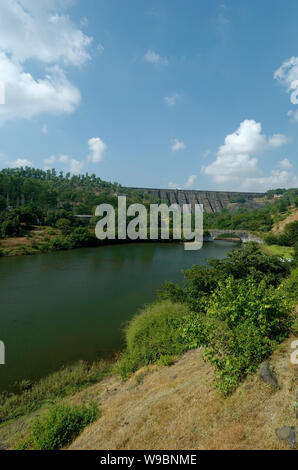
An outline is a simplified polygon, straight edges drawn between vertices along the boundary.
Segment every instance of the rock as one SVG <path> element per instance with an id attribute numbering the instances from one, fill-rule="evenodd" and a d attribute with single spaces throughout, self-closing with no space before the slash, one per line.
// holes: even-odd
<path id="1" fill-rule="evenodd" d="M 273 373 L 268 362 L 263 362 L 260 367 L 259 372 L 259 378 L 265 382 L 270 384 L 276 387 L 278 387 L 278 383 L 277 379 Z"/>
<path id="2" fill-rule="evenodd" d="M 296 430 L 295 426 L 285 426 L 275 429 L 275 432 L 279 440 L 287 440 L 290 444 L 292 449 L 293 447 L 294 449 L 296 442 Z"/>

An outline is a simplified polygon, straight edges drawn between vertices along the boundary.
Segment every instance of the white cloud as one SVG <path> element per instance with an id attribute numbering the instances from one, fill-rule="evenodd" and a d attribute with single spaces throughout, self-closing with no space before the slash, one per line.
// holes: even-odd
<path id="1" fill-rule="evenodd" d="M 276 70 L 274 74 L 274 78 L 282 84 L 285 88 L 288 93 L 290 93 L 290 100 L 292 104 L 297 105 L 298 103 L 298 57 L 293 56 L 284 62 L 279 69 Z M 298 111 L 294 111 L 289 110 L 288 115 L 293 117 L 293 121 L 298 121 Z"/>
<path id="2" fill-rule="evenodd" d="M 281 134 L 273 134 L 268 140 L 268 145 L 272 147 L 276 147 L 276 148 L 286 144 L 289 140 L 285 135 Z"/>
<path id="3" fill-rule="evenodd" d="M 44 159 L 43 164 L 44 162 L 44 170 L 48 170 L 53 168 L 53 166 L 56 161 L 56 157 L 54 155 L 48 158 Z"/>
<path id="4" fill-rule="evenodd" d="M 45 123 L 42 127 L 41 131 L 44 135 L 48 134 L 48 129 L 46 124 Z"/>
<path id="5" fill-rule="evenodd" d="M 6 94 L 6 104 L 0 107 L 0 125 L 9 120 L 31 118 L 42 113 L 58 114 L 74 112 L 79 105 L 81 98 L 78 89 L 69 82 L 62 67 L 69 65 L 76 66 L 82 66 L 90 57 L 88 49 L 93 39 L 85 35 L 74 25 L 64 11 L 72 3 L 67 0 L 45 0 L 36 2 L 32 0 L 10 0 L 0 3 L 0 80 L 5 84 Z M 36 78 L 28 71 L 28 60 L 37 61 L 45 70 L 44 76 Z"/>
<path id="6" fill-rule="evenodd" d="M 79 91 L 69 82 L 64 73 L 58 66 L 52 67 L 48 69 L 45 78 L 36 80 L 29 73 L 25 73 L 20 64 L 13 63 L 4 54 L 0 52 L 0 79 L 6 84 L 6 101 L 5 105 L 0 107 L 0 124 L 13 119 L 31 118 L 41 113 L 47 112 L 55 115 L 73 113 L 80 103 L 81 99 Z"/>
<path id="7" fill-rule="evenodd" d="M 240 189 L 244 190 L 253 191 L 259 191 L 263 192 L 269 189 L 285 188 L 296 187 L 298 186 L 298 177 L 284 170 L 273 170 L 269 176 L 265 176 L 246 178 L 243 182 Z"/>
<path id="8" fill-rule="evenodd" d="M 286 177 L 285 172 L 274 171 L 269 177 L 263 177 L 258 166 L 258 158 L 255 156 L 269 150 L 270 148 L 279 147 L 287 142 L 287 138 L 281 134 L 275 134 L 269 138 L 262 134 L 262 125 L 252 120 L 244 120 L 234 133 L 226 136 L 224 145 L 220 146 L 217 153 L 217 158 L 209 165 L 202 168 L 202 172 L 212 178 L 214 182 L 232 186 L 234 188 L 253 189 L 258 186 L 267 186 L 264 190 L 277 181 L 285 182 Z"/>
<path id="9" fill-rule="evenodd" d="M 189 189 L 193 187 L 194 183 L 197 178 L 197 176 L 195 175 L 191 175 L 187 180 L 183 187 L 185 188 L 183 189 Z M 168 184 L 168 188 L 171 189 L 182 189 L 181 186 L 174 182 L 171 182 L 171 180 Z"/>
<path id="10" fill-rule="evenodd" d="M 179 185 L 177 183 L 173 182 L 169 182 L 168 184 L 168 188 L 171 189 L 180 189 Z"/>
<path id="11" fill-rule="evenodd" d="M 100 138 L 96 137 L 95 138 L 91 138 L 88 142 L 89 152 L 88 160 L 94 163 L 97 163 L 102 161 L 104 156 L 104 154 L 107 148 L 107 146 Z"/>
<path id="12" fill-rule="evenodd" d="M 55 163 L 63 164 L 65 171 L 68 171 L 74 174 L 80 174 L 84 169 L 88 161 L 95 163 L 102 161 L 104 153 L 107 147 L 105 143 L 99 138 L 91 138 L 88 142 L 89 151 L 90 151 L 89 155 L 86 159 L 82 160 L 75 159 L 70 157 L 66 154 L 62 154 L 57 157 L 53 155 L 43 161 L 45 169 L 51 169 Z"/>
<path id="13" fill-rule="evenodd" d="M 99 54 L 103 54 L 105 49 L 104 48 L 104 47 L 100 42 L 97 46 L 97 50 Z"/>
<path id="14" fill-rule="evenodd" d="M 145 55 L 144 58 L 147 63 L 154 65 L 162 65 L 167 66 L 168 64 L 168 60 L 166 57 L 162 57 L 157 53 L 151 50 L 148 50 Z"/>
<path id="15" fill-rule="evenodd" d="M 85 162 L 81 161 L 71 158 L 67 155 L 63 154 L 64 155 L 60 155 L 59 160 L 61 163 L 65 164 L 68 171 L 73 174 L 78 174 L 82 173 L 83 170 L 85 165 Z"/>
<path id="16" fill-rule="evenodd" d="M 67 163 L 69 160 L 69 156 L 64 154 L 62 155 L 60 155 L 59 160 L 59 161 L 63 163 Z"/>
<path id="17" fill-rule="evenodd" d="M 185 143 L 182 141 L 177 140 L 179 139 L 173 139 L 172 142 L 172 147 L 171 147 L 173 152 L 175 152 L 185 149 L 186 147 Z"/>
<path id="18" fill-rule="evenodd" d="M 173 93 L 169 96 L 166 96 L 164 99 L 165 103 L 170 107 L 172 107 L 176 106 L 177 102 L 177 101 L 181 99 L 181 96 L 177 93 Z"/>
<path id="19" fill-rule="evenodd" d="M 289 116 L 291 121 L 294 122 L 298 122 L 298 110 L 292 111 L 294 110 L 289 110 L 287 114 Z"/>
<path id="20" fill-rule="evenodd" d="M 62 11 L 63 6 L 67 7 L 68 2 L 56 1 L 9 0 L 0 3 L 0 42 L 2 51 L 12 56 L 12 59 L 22 63 L 29 59 L 36 59 L 47 64 L 62 62 L 76 66 L 82 65 L 86 60 L 90 59 L 88 48 L 92 42 L 92 38 L 85 35 L 71 21 Z"/>
<path id="21" fill-rule="evenodd" d="M 280 168 L 285 169 L 285 170 L 292 169 L 293 167 L 292 163 L 290 162 L 288 158 L 284 158 L 286 159 L 281 160 L 279 163 Z"/>
<path id="22" fill-rule="evenodd" d="M 16 160 L 11 162 L 8 162 L 8 166 L 12 168 L 23 167 L 32 167 L 32 162 L 26 159 L 22 159 L 20 158 Z"/>
<path id="23" fill-rule="evenodd" d="M 186 183 L 185 184 L 185 188 L 188 189 L 192 188 L 195 181 L 197 177 L 196 175 L 191 175 L 188 179 Z"/>

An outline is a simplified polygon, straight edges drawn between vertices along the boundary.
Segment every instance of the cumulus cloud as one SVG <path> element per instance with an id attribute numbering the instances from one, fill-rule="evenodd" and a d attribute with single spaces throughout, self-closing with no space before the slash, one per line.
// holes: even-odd
<path id="1" fill-rule="evenodd" d="M 32 167 L 32 162 L 26 159 L 23 159 L 19 158 L 14 161 L 10 162 L 7 162 L 8 166 L 12 168 L 25 167 Z"/>
<path id="2" fill-rule="evenodd" d="M 185 188 L 188 189 L 192 188 L 197 177 L 196 175 L 191 175 L 188 179 L 186 183 L 185 184 Z"/>
<path id="3" fill-rule="evenodd" d="M 98 137 L 90 138 L 88 142 L 89 152 L 90 152 L 87 158 L 80 160 L 70 157 L 66 154 L 62 154 L 58 156 L 53 155 L 43 160 L 44 165 L 44 169 L 51 169 L 55 163 L 62 164 L 65 171 L 68 171 L 74 174 L 79 174 L 83 171 L 86 166 L 88 161 L 90 161 L 93 163 L 98 163 L 103 160 L 103 155 L 107 147 L 105 143 Z"/>
<path id="4" fill-rule="evenodd" d="M 298 105 L 298 57 L 292 56 L 291 58 L 286 60 L 274 73 L 274 78 L 282 84 L 285 88 L 286 92 L 290 93 L 290 100 L 293 105 Z M 298 112 L 289 110 L 288 115 L 292 117 L 294 121 L 298 121 Z"/>
<path id="5" fill-rule="evenodd" d="M 107 146 L 99 137 L 96 137 L 89 139 L 88 144 L 89 149 L 89 153 L 88 160 L 94 163 L 97 163 L 102 161 L 104 156 L 104 154 L 107 148 Z"/>
<path id="6" fill-rule="evenodd" d="M 154 65 L 162 65 L 167 66 L 168 64 L 168 60 L 166 57 L 162 57 L 157 53 L 151 50 L 148 50 L 145 55 L 144 58 L 147 63 Z"/>
<path id="7" fill-rule="evenodd" d="M 173 152 L 178 152 L 176 151 L 184 150 L 186 147 L 185 143 L 182 141 L 177 140 L 179 139 L 173 139 L 172 142 L 172 146 L 171 148 Z"/>
<path id="8" fill-rule="evenodd" d="M 80 103 L 81 99 L 79 91 L 68 81 L 64 72 L 57 66 L 48 68 L 46 76 L 42 79 L 35 80 L 31 74 L 25 73 L 20 65 L 14 63 L 10 60 L 2 53 L 0 53 L 0 80 L 3 80 L 6 85 L 6 98 L 5 105 L 0 107 L 0 125 L 8 120 L 26 118 L 31 118 L 41 113 L 45 112 L 50 113 L 55 115 L 72 113 Z"/>
<path id="9" fill-rule="evenodd" d="M 245 120 L 240 125 L 238 129 L 233 133 L 226 136 L 224 145 L 220 146 L 218 150 L 216 159 L 209 165 L 202 168 L 202 172 L 211 177 L 214 182 L 219 184 L 222 183 L 230 185 L 235 188 L 252 189 L 263 186 L 263 190 L 276 184 L 277 180 L 282 186 L 288 176 L 288 185 L 290 181 L 290 175 L 286 175 L 287 172 L 275 170 L 269 177 L 263 177 L 260 169 L 258 166 L 258 158 L 255 156 L 267 151 L 271 148 L 279 147 L 287 143 L 288 139 L 282 134 L 275 134 L 270 137 L 266 137 L 262 132 L 262 125 L 253 120 Z M 282 165 L 286 165 L 285 160 Z"/>
<path id="10" fill-rule="evenodd" d="M 4 82 L 6 93 L 6 104 L 0 108 L 0 124 L 13 119 L 31 118 L 42 113 L 58 114 L 71 113 L 79 106 L 81 98 L 78 90 L 67 78 L 63 67 L 70 66 L 82 66 L 90 57 L 88 49 L 93 39 L 85 35 L 74 25 L 64 11 L 71 3 L 67 0 L 45 0 L 38 2 L 31 0 L 11 0 L 0 3 L 0 81 Z M 36 78 L 28 70 L 28 60 L 37 62 L 44 68 L 44 76 Z"/>
<path id="11" fill-rule="evenodd" d="M 172 107 L 176 106 L 177 102 L 181 99 L 181 96 L 177 93 L 173 93 L 170 95 L 165 97 L 164 100 L 166 104 L 170 107 Z"/>
<path id="12" fill-rule="evenodd" d="M 43 168 L 47 169 L 51 169 L 53 165 L 56 161 L 56 157 L 55 156 L 51 156 L 48 158 L 44 159 L 44 163 L 45 167 Z"/>
<path id="13" fill-rule="evenodd" d="M 67 155 L 62 155 L 59 157 L 59 161 L 64 164 L 69 172 L 73 174 L 78 174 L 82 173 L 83 169 L 84 169 L 85 163 L 76 159 L 71 158 Z"/>
<path id="14" fill-rule="evenodd" d="M 173 182 L 169 182 L 168 184 L 168 188 L 171 189 L 181 189 L 177 183 Z"/>
<path id="15" fill-rule="evenodd" d="M 0 11 L 0 43 L 2 51 L 12 56 L 13 59 L 21 63 L 29 59 L 34 59 L 48 64 L 55 63 L 59 61 L 76 66 L 84 64 L 90 57 L 88 50 L 93 38 L 87 36 L 71 22 L 68 16 L 64 14 L 61 10 L 69 4 L 69 2 L 15 0 L 1 2 Z"/>
<path id="16" fill-rule="evenodd" d="M 185 184 L 183 186 L 184 189 L 188 189 L 192 188 L 197 177 L 196 175 L 190 175 Z M 174 182 L 169 182 L 168 185 L 169 189 L 182 189 L 182 187 L 176 183 Z"/>
<path id="17" fill-rule="evenodd" d="M 245 190 L 258 191 L 264 192 L 268 189 L 286 188 L 293 187 L 297 187 L 298 183 L 298 177 L 284 170 L 273 170 L 269 176 L 265 176 L 246 178 L 241 185 L 241 189 Z"/>
<path id="18" fill-rule="evenodd" d="M 290 162 L 288 158 L 284 158 L 286 159 L 281 160 L 279 163 L 280 168 L 287 170 L 288 169 L 292 169 L 293 167 L 292 163 Z"/>

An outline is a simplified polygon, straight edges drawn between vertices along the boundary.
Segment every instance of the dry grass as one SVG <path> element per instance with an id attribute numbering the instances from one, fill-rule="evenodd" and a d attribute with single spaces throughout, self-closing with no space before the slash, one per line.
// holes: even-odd
<path id="1" fill-rule="evenodd" d="M 281 221 L 280 221 L 273 226 L 272 231 L 275 234 L 279 234 L 284 233 L 284 232 L 286 225 L 287 225 L 293 222 L 298 221 L 298 209 L 293 208 L 291 212 L 291 214 Z"/>
<path id="2" fill-rule="evenodd" d="M 288 444 L 278 442 L 274 431 L 278 426 L 295 425 L 295 392 L 297 377 L 297 369 L 290 363 L 291 339 L 282 344 L 272 357 L 272 362 L 280 384 L 280 389 L 276 390 L 263 383 L 255 376 L 249 377 L 230 398 L 219 397 L 213 385 L 213 367 L 202 360 L 202 351 L 198 350 L 187 353 L 171 367 L 144 369 L 137 372 L 129 381 L 122 383 L 116 378 L 111 378 L 76 395 L 73 402 L 79 402 L 94 399 L 101 405 L 101 418 L 82 433 L 70 447 L 72 449 L 106 449 L 110 450 L 143 449 L 279 449 L 289 448 Z"/>

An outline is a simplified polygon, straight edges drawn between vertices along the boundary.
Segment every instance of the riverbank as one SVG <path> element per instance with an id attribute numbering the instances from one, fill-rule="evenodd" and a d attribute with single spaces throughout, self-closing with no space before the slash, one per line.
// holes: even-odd
<path id="1" fill-rule="evenodd" d="M 159 442 L 174 449 L 172 439 L 155 441 L 154 435 L 159 436 L 172 419 L 180 434 L 184 428 L 185 441 L 181 441 L 175 433 L 176 446 L 188 446 L 192 435 L 194 448 L 240 448 L 258 444 L 254 437 L 257 428 L 252 427 L 250 405 L 260 412 L 259 424 L 266 418 L 269 435 L 255 448 L 282 448 L 280 443 L 273 441 L 274 433 L 268 422 L 274 418 L 274 425 L 290 424 L 292 418 L 278 404 L 282 398 L 288 411 L 289 394 L 294 391 L 293 371 L 279 376 L 280 393 L 259 382 L 255 374 L 262 360 L 270 357 L 289 363 L 289 342 L 286 338 L 297 331 L 297 316 L 292 313 L 292 306 L 297 297 L 297 268 L 287 277 L 288 267 L 278 259 L 256 252 L 257 248 L 247 246 L 245 250 L 237 250 L 222 261 L 214 261 L 209 271 L 202 266 L 195 266 L 185 274 L 189 282 L 182 288 L 168 282 L 160 292 L 161 300 L 146 308 L 132 319 L 126 329 L 126 348 L 114 364 L 101 363 L 96 366 L 78 365 L 71 370 L 61 371 L 33 386 L 23 383 L 24 391 L 17 395 L 1 396 L 2 424 L 0 428 L 0 437 L 6 446 L 16 446 L 16 440 L 27 440 L 37 417 L 53 409 L 53 404 L 100 404 L 101 418 L 73 444 L 75 448 L 108 448 L 113 449 L 142 448 L 146 443 L 154 449 L 159 449 Z M 198 432 L 190 433 L 190 420 L 180 420 L 183 411 L 186 417 L 196 416 L 205 429 L 206 439 Z M 220 404 L 220 417 L 230 431 L 227 442 L 217 420 L 218 411 L 216 403 Z M 180 427 L 169 411 L 174 406 L 181 423 Z M 236 419 L 226 420 L 233 402 Z M 220 432 L 216 441 L 210 422 L 219 427 Z M 242 438 L 237 437 L 237 424 L 239 418 Z M 157 430 L 151 423 L 159 415 Z M 209 364 L 202 362 L 202 350 Z M 224 311 L 227 316 L 225 321 L 219 317 Z M 231 333 L 238 341 L 229 342 Z M 184 355 L 190 348 L 196 351 Z M 192 405 L 198 407 L 195 416 Z M 246 276 L 253 273 L 254 281 Z M 200 279 L 205 283 L 203 292 Z M 201 407 L 196 402 L 199 395 Z M 121 383 L 119 375 L 126 379 Z M 217 359 L 218 347 L 221 355 Z M 245 405 L 249 399 L 249 408 Z M 180 398 L 185 395 L 185 402 Z M 187 392 L 188 388 L 193 398 Z"/>

